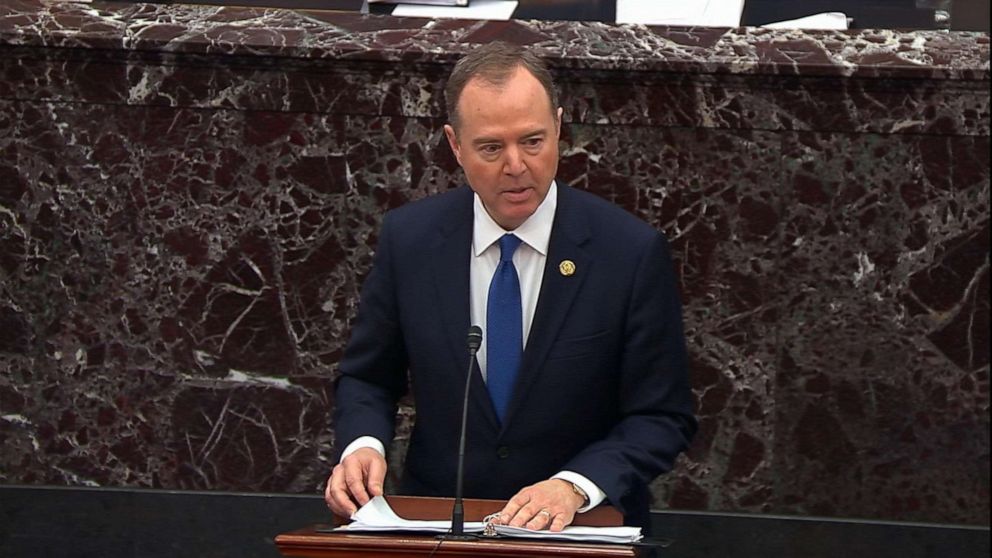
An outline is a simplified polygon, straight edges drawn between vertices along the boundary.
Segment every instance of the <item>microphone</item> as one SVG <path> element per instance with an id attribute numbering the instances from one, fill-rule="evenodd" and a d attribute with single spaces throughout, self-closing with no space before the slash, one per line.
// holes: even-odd
<path id="1" fill-rule="evenodd" d="M 451 535 L 447 538 L 462 539 L 474 539 L 474 535 L 464 535 L 463 485 L 464 461 L 468 409 L 469 403 L 469 390 L 471 382 L 471 374 L 474 366 L 476 354 L 481 345 L 482 339 L 482 330 L 478 325 L 473 325 L 468 329 L 467 344 L 470 357 L 465 387 L 457 466 L 455 502 L 452 513 L 452 526 Z"/>

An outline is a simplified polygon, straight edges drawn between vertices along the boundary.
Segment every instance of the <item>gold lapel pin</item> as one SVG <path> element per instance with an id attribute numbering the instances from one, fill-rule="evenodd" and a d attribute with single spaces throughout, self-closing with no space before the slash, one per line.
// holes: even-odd
<path id="1" fill-rule="evenodd" d="M 559 265 L 559 270 L 562 275 L 567 277 L 572 275 L 576 272 L 576 267 L 574 262 L 566 259 L 562 261 Z"/>

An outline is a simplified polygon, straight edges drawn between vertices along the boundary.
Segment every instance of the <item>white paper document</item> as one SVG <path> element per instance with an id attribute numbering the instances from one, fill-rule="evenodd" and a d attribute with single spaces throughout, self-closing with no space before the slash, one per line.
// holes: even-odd
<path id="1" fill-rule="evenodd" d="M 350 531 L 416 531 L 442 533 L 449 531 L 451 527 L 451 520 L 408 520 L 400 517 L 393 511 L 384 497 L 376 496 L 352 515 L 352 523 L 339 528 L 339 530 Z M 465 522 L 465 532 L 476 533 L 482 532 L 485 525 L 481 522 Z"/>
<path id="2" fill-rule="evenodd" d="M 787 29 L 810 29 L 843 30 L 848 29 L 848 19 L 845 13 L 838 12 L 825 12 L 804 17 L 792 20 L 770 23 L 762 25 L 763 28 Z"/>
<path id="3" fill-rule="evenodd" d="M 398 17 L 449 18 L 488 20 L 509 20 L 518 4 L 517 0 L 472 0 L 469 5 L 464 7 L 399 4 L 393 9 L 392 15 Z"/>
<path id="4" fill-rule="evenodd" d="M 736 27 L 740 25 L 745 0 L 617 0 L 616 9 L 616 23 L 636 23 L 650 25 L 701 26 L 724 27 Z"/>
<path id="5" fill-rule="evenodd" d="M 572 526 L 565 527 L 562 532 L 553 532 L 545 530 L 537 531 L 518 527 L 502 526 L 496 526 L 497 533 L 502 536 L 518 538 L 562 539 L 577 542 L 600 542 L 626 544 L 637 542 L 642 539 L 641 529 L 637 527 L 594 527 Z"/>
<path id="6" fill-rule="evenodd" d="M 390 4 L 411 3 L 416 4 L 443 5 L 456 5 L 463 6 L 468 4 L 469 0 L 408 0 L 406 3 L 399 0 L 367 0 L 371 4 L 373 3 Z"/>
<path id="7" fill-rule="evenodd" d="M 352 523 L 338 528 L 338 531 L 359 532 L 415 531 L 419 532 L 440 533 L 449 532 L 451 525 L 451 520 L 410 520 L 399 517 L 391 508 L 385 498 L 376 496 L 351 516 Z M 590 527 L 568 526 L 561 532 L 541 531 L 505 526 L 494 526 L 498 536 L 521 538 L 551 538 L 587 542 L 633 543 L 642 539 L 641 529 L 637 527 Z M 483 522 L 466 522 L 464 528 L 465 533 L 482 533 L 485 526 Z"/>

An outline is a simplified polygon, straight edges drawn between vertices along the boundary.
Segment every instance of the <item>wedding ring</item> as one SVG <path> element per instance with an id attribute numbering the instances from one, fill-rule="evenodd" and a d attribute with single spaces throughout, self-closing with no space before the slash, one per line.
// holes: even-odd
<path id="1" fill-rule="evenodd" d="M 539 516 L 541 514 L 543 514 L 549 517 L 550 519 L 551 515 L 550 511 L 546 509 L 543 509 L 538 512 Z"/>

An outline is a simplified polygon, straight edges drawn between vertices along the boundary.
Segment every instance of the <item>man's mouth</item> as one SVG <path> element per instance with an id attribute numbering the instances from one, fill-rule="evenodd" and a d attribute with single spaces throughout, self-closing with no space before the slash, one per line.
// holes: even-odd
<path id="1" fill-rule="evenodd" d="M 522 186 L 518 188 L 508 188 L 502 192 L 505 194 L 508 194 L 512 196 L 526 193 L 530 191 L 530 187 L 526 186 Z"/>
<path id="2" fill-rule="evenodd" d="M 528 197 L 532 188 L 526 187 L 516 188 L 508 189 L 503 191 L 503 195 L 508 198 L 512 201 L 518 201 L 518 199 L 522 199 Z"/>

